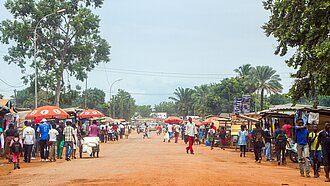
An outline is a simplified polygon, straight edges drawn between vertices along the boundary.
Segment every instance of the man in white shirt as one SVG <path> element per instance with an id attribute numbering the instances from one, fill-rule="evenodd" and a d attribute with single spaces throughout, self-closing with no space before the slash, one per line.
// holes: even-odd
<path id="1" fill-rule="evenodd" d="M 195 135 L 197 134 L 196 131 L 195 123 L 192 122 L 192 118 L 190 117 L 189 116 L 188 122 L 186 126 L 185 135 L 189 136 L 188 137 L 188 147 L 186 147 L 186 152 L 188 155 L 190 150 L 190 154 L 194 154 L 194 151 L 192 147 L 194 142 Z"/>
<path id="2" fill-rule="evenodd" d="M 3 130 L 0 126 L 0 156 L 2 156 L 2 154 L 4 151 L 4 143 L 5 145 Z"/>
<path id="3" fill-rule="evenodd" d="M 55 154 L 56 156 L 55 149 L 57 139 L 57 137 L 59 134 L 59 133 L 56 129 L 56 125 L 54 124 L 52 124 L 52 128 L 49 132 L 49 141 L 50 145 L 49 146 L 50 150 L 50 154 L 49 157 L 50 161 L 54 161 L 54 162 L 56 161 Z"/>
<path id="4" fill-rule="evenodd" d="M 167 126 L 167 128 L 169 136 L 168 142 L 170 142 L 170 141 L 173 136 L 172 137 L 173 133 L 173 127 L 172 123 L 169 123 Z"/>
<path id="5" fill-rule="evenodd" d="M 23 136 L 24 142 L 23 140 L 24 154 L 24 162 L 30 163 L 31 159 L 31 155 L 33 146 L 35 142 L 35 130 L 32 128 L 30 123 L 28 122 L 25 123 L 26 127 L 23 131 Z"/>

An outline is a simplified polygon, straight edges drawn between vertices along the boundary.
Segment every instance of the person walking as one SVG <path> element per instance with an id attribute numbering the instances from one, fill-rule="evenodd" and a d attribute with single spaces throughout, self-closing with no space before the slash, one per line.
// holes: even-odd
<path id="1" fill-rule="evenodd" d="M 30 163 L 31 161 L 31 155 L 33 146 L 35 143 L 35 130 L 32 128 L 30 123 L 28 122 L 24 125 L 26 126 L 24 130 L 23 131 L 23 136 L 24 142 L 23 140 L 24 157 L 24 162 L 26 163 Z"/>
<path id="2" fill-rule="evenodd" d="M 212 123 L 210 127 L 210 129 L 208 135 L 208 140 L 210 143 L 211 150 L 213 150 L 214 146 L 215 139 L 216 127 L 215 128 L 214 123 Z"/>
<path id="3" fill-rule="evenodd" d="M 308 138 L 310 150 L 310 155 L 311 163 L 314 173 L 314 178 L 318 178 L 319 176 L 319 172 L 322 159 L 321 148 L 322 148 L 320 144 L 317 149 L 316 147 L 318 142 L 318 138 L 319 134 L 318 133 L 318 129 L 317 125 L 313 125 L 313 131 L 309 133 Z"/>
<path id="4" fill-rule="evenodd" d="M 302 124 L 304 124 L 304 123 L 302 119 L 298 119 L 297 124 L 297 126 L 295 126 L 295 130 L 297 146 L 298 156 L 299 167 L 300 171 L 300 175 L 303 177 L 305 177 L 304 171 L 306 167 L 306 177 L 310 177 L 310 160 L 309 155 L 308 136 L 308 128 Z"/>
<path id="5" fill-rule="evenodd" d="M 73 143 L 73 149 L 72 158 L 75 159 L 76 159 L 76 150 L 78 147 L 78 141 L 79 143 L 78 138 L 79 140 L 78 135 L 78 130 L 75 124 L 72 124 L 73 130 L 74 128 L 73 133 L 75 141 L 75 143 Z"/>
<path id="6" fill-rule="evenodd" d="M 10 145 L 11 142 L 14 137 L 15 134 L 18 133 L 18 130 L 14 128 L 14 124 L 9 124 L 8 128 L 5 133 L 5 144 L 4 149 L 6 158 L 8 159 L 8 163 L 11 163 L 12 161 L 12 157 L 10 153 L 11 152 Z"/>
<path id="7" fill-rule="evenodd" d="M 39 143 L 40 147 L 40 151 L 41 161 L 48 161 L 48 147 L 47 142 L 48 144 L 49 131 L 50 129 L 49 124 L 48 124 L 46 119 L 42 119 L 41 122 L 43 123 L 39 125 L 37 130 L 40 134 Z"/>
<path id="8" fill-rule="evenodd" d="M 64 140 L 63 129 L 64 131 L 63 123 L 60 123 L 58 127 L 56 129 L 58 132 L 58 134 L 56 138 L 57 138 L 56 140 L 56 144 L 57 154 L 56 152 L 57 156 L 57 159 L 62 159 L 63 150 L 64 146 Z"/>
<path id="9" fill-rule="evenodd" d="M 3 155 L 5 142 L 3 132 L 3 130 L 0 126 L 0 156 L 2 156 Z"/>
<path id="10" fill-rule="evenodd" d="M 255 127 L 257 128 L 253 129 L 252 134 L 254 146 L 255 160 L 256 162 L 261 163 L 262 157 L 262 147 L 264 147 L 264 131 L 261 129 L 260 124 L 258 121 L 255 125 Z"/>
<path id="11" fill-rule="evenodd" d="M 192 118 L 190 116 L 188 119 L 188 122 L 186 126 L 185 135 L 189 136 L 188 137 L 188 147 L 186 147 L 186 152 L 188 155 L 190 150 L 190 154 L 194 154 L 194 151 L 192 145 L 193 147 L 194 142 L 194 138 L 197 133 L 196 132 L 195 123 L 192 122 Z"/>
<path id="12" fill-rule="evenodd" d="M 149 128 L 147 124 L 148 123 L 144 123 L 144 127 L 143 140 L 146 136 L 147 138 L 148 140 L 149 138 Z"/>
<path id="13" fill-rule="evenodd" d="M 66 124 L 66 126 L 63 131 L 65 141 L 66 153 L 66 159 L 64 160 L 69 161 L 71 161 L 70 157 L 71 157 L 73 150 L 73 142 L 74 144 L 76 140 L 74 136 L 74 130 L 72 126 L 71 127 L 72 123 L 69 121 L 67 121 Z"/>
<path id="14" fill-rule="evenodd" d="M 247 146 L 247 142 L 248 132 L 244 129 L 246 129 L 246 125 L 241 125 L 241 129 L 238 133 L 238 144 L 240 147 L 240 156 L 241 158 L 243 154 L 245 158 L 246 156 Z"/>
<path id="15" fill-rule="evenodd" d="M 172 123 L 169 123 L 167 126 L 167 130 L 169 134 L 169 138 L 168 142 L 170 143 L 171 138 L 172 140 L 173 134 L 173 127 Z"/>
<path id="16" fill-rule="evenodd" d="M 50 161 L 54 161 L 54 162 L 56 161 L 55 154 L 56 154 L 55 151 L 56 143 L 57 139 L 57 135 L 59 135 L 59 133 L 56 129 L 56 124 L 52 124 L 52 128 L 49 132 L 49 144 L 50 152 L 49 159 Z"/>
<path id="17" fill-rule="evenodd" d="M 222 128 L 219 130 L 219 134 L 220 146 L 222 150 L 226 150 L 225 149 L 224 147 L 225 147 L 227 142 L 226 137 L 226 131 L 224 127 L 220 127 Z"/>
<path id="18" fill-rule="evenodd" d="M 316 149 L 318 149 L 321 144 L 322 146 L 322 151 L 323 161 L 325 176 L 326 177 L 325 182 L 330 182 L 329 174 L 330 166 L 330 122 L 328 121 L 326 121 L 324 126 L 324 130 L 321 131 L 318 136 L 318 142 L 316 146 Z"/>
<path id="19" fill-rule="evenodd" d="M 178 143 L 178 140 L 180 132 L 180 127 L 181 129 L 180 124 L 179 126 L 178 124 L 174 126 L 174 133 L 175 139 L 175 143 Z"/>
<path id="20" fill-rule="evenodd" d="M 266 161 L 272 161 L 273 159 L 272 150 L 271 139 L 272 139 L 269 128 L 268 126 L 264 131 L 265 137 L 265 145 L 266 157 Z"/>
<path id="21" fill-rule="evenodd" d="M 23 148 L 23 144 L 21 139 L 19 139 L 19 134 L 18 132 L 14 134 L 14 138 L 11 141 L 9 146 L 11 150 L 12 156 L 12 160 L 14 164 L 14 171 L 17 167 L 17 169 L 20 169 L 20 163 L 19 165 L 20 155 L 21 153 Z"/>
<path id="22" fill-rule="evenodd" d="M 281 155 L 282 157 L 282 165 L 285 165 L 286 163 L 285 152 L 288 141 L 288 138 L 286 134 L 283 130 L 279 130 L 279 135 L 278 133 L 276 137 L 275 135 L 275 145 L 277 156 L 277 161 L 279 166 L 281 163 Z"/>

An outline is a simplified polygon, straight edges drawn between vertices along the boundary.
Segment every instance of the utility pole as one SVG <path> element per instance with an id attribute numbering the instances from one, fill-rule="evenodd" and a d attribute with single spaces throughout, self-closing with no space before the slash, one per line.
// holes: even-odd
<path id="1" fill-rule="evenodd" d="M 85 91 L 85 106 L 84 104 L 85 108 L 86 110 L 87 108 L 87 85 L 88 87 L 87 79 L 89 78 L 86 78 Z"/>

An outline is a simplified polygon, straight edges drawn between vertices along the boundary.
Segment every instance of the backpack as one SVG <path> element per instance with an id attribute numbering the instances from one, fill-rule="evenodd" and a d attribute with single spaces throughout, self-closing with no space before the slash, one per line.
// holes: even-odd
<path id="1" fill-rule="evenodd" d="M 276 139 L 276 144 L 279 149 L 285 149 L 286 147 L 287 142 L 287 138 L 285 134 L 282 133 L 278 135 Z"/>
<path id="2" fill-rule="evenodd" d="M 13 143 L 11 147 L 11 151 L 14 153 L 19 153 L 23 150 L 22 149 L 21 145 L 19 141 L 20 140 L 16 141 L 13 139 L 14 142 Z"/>

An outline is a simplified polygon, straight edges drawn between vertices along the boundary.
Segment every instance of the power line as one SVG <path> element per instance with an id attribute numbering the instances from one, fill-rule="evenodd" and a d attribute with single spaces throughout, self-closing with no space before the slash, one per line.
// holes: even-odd
<path id="1" fill-rule="evenodd" d="M 123 75 L 129 75 L 146 76 L 158 77 L 171 78 L 185 78 L 192 79 L 190 78 L 203 79 L 223 79 L 220 77 L 206 77 L 190 76 L 178 76 L 170 75 L 154 74 L 144 74 L 138 73 L 128 72 L 109 70 L 105 70 L 93 69 L 96 71 L 102 71 L 102 72 L 106 71 L 108 72 L 115 73 Z"/>
<path id="2" fill-rule="evenodd" d="M 184 75 L 193 76 L 197 75 L 198 76 L 210 76 L 229 75 L 238 75 L 235 73 L 195 73 L 177 72 L 169 72 L 157 71 L 153 71 L 135 70 L 128 69 L 116 68 L 112 68 L 104 67 L 104 68 L 109 70 L 112 71 L 130 72 L 144 73 L 159 74 L 179 75 Z M 290 72 L 280 72 L 276 74 L 288 74 L 292 72 Z"/>
<path id="3" fill-rule="evenodd" d="M 14 88 L 20 88 L 26 85 L 15 86 L 10 84 L 6 82 L 2 79 L 0 78 L 1 83 L 2 82 L 8 86 Z"/>

